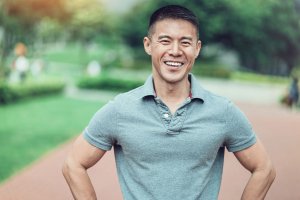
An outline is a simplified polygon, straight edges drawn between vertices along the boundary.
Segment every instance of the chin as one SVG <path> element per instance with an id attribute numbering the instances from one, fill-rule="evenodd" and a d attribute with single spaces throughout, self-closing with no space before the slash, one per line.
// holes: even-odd
<path id="1" fill-rule="evenodd" d="M 183 80 L 184 79 L 184 75 L 176 75 L 178 76 L 170 75 L 172 76 L 168 76 L 164 77 L 164 80 L 169 83 L 174 83 L 172 84 L 177 83 Z"/>

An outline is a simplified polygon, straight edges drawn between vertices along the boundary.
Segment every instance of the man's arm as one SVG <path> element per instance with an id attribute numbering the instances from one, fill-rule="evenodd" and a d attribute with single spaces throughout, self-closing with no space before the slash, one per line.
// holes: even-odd
<path id="1" fill-rule="evenodd" d="M 93 187 L 90 179 L 87 173 L 87 169 L 91 167 L 99 161 L 105 153 L 105 151 L 97 148 L 88 143 L 83 137 L 82 133 L 77 139 L 74 144 L 71 151 L 66 160 L 63 166 L 62 172 L 69 186 L 71 191 L 74 198 L 80 200 L 96 200 L 96 194 Z"/>
<path id="2" fill-rule="evenodd" d="M 252 173 L 252 174 L 245 188 L 241 198 L 243 200 L 263 200 L 265 197 L 269 189 L 275 178 L 276 174 L 275 170 L 271 161 L 268 155 L 261 142 L 257 138 L 257 142 L 252 146 L 244 150 L 240 151 L 234 153 L 236 157 L 243 166 Z"/>

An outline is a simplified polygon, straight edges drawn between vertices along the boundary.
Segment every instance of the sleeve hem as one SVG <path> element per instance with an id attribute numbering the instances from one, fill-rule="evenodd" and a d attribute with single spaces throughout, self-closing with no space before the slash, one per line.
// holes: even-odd
<path id="1" fill-rule="evenodd" d="M 105 151 L 107 151 L 111 150 L 112 146 L 112 145 L 107 144 L 103 142 L 101 142 L 101 143 L 97 141 L 86 132 L 86 129 L 83 134 L 84 139 L 89 143 L 97 148 L 101 149 Z"/>
<path id="2" fill-rule="evenodd" d="M 243 150 L 255 144 L 256 142 L 256 137 L 254 136 L 252 137 L 246 142 L 242 144 L 231 146 L 233 147 L 227 147 L 228 151 L 231 152 L 235 152 Z"/>

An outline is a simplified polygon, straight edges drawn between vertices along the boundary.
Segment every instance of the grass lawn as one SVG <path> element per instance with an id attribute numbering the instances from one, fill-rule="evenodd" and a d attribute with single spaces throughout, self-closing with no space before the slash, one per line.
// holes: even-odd
<path id="1" fill-rule="evenodd" d="M 35 160 L 59 144 L 80 133 L 84 128 L 92 116 L 103 104 L 101 102 L 77 100 L 71 99 L 61 96 L 51 96 L 38 98 L 28 101 L 23 101 L 18 103 L 5 106 L 0 106 L 0 182 L 4 180 L 22 168 Z"/>
<path id="2" fill-rule="evenodd" d="M 79 45 L 77 44 L 70 44 L 63 48 L 54 49 L 50 50 L 48 49 L 44 54 L 43 58 L 47 61 L 52 61 L 71 64 L 75 67 L 85 66 L 90 60 L 95 60 L 93 59 L 99 60 L 99 55 L 103 54 L 102 50 L 96 49 L 93 51 L 88 51 Z"/>
<path id="3" fill-rule="evenodd" d="M 290 81 L 288 77 L 283 77 L 267 75 L 255 74 L 256 73 L 240 72 L 236 71 L 231 74 L 231 80 L 236 80 L 249 82 L 256 83 L 262 83 L 277 84 L 281 84 L 288 85 Z"/>

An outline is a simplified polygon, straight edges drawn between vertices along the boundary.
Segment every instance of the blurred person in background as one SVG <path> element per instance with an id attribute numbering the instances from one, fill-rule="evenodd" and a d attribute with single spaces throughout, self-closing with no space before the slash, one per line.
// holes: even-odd
<path id="1" fill-rule="evenodd" d="M 93 60 L 88 63 L 86 71 L 87 71 L 87 75 L 91 77 L 98 77 L 100 75 L 101 71 L 101 67 L 100 63 L 96 60 Z"/>
<path id="2" fill-rule="evenodd" d="M 298 79 L 297 77 L 292 77 L 292 79 L 288 89 L 286 92 L 286 94 L 284 94 L 281 100 L 281 103 L 290 108 L 295 108 L 293 107 L 297 106 L 299 98 L 299 94 Z"/>
<path id="3" fill-rule="evenodd" d="M 290 84 L 288 99 L 289 97 L 289 106 L 292 107 L 296 106 L 298 102 L 299 98 L 299 93 L 298 82 L 298 78 L 296 77 L 292 77 L 291 86 Z"/>
<path id="4" fill-rule="evenodd" d="M 29 62 L 27 58 L 26 57 L 27 49 L 24 43 L 17 43 L 15 47 L 14 52 L 16 56 L 16 59 L 13 61 L 12 68 L 10 75 L 10 82 L 16 83 L 25 81 L 29 67 Z"/>
<path id="5" fill-rule="evenodd" d="M 142 200 L 214 200 L 218 199 L 222 175 L 225 148 L 234 153 L 239 162 L 252 173 L 240 199 L 247 200 L 260 200 L 264 199 L 275 177 L 275 171 L 272 163 L 263 145 L 254 132 L 249 122 L 242 112 L 229 100 L 214 94 L 202 88 L 195 77 L 190 72 L 201 49 L 201 42 L 198 35 L 199 25 L 197 17 L 189 9 L 176 5 L 170 5 L 158 9 L 152 14 L 149 22 L 148 35 L 144 39 L 144 47 L 147 54 L 151 56 L 152 62 L 152 74 L 146 81 L 144 85 L 131 91 L 119 95 L 99 110 L 93 117 L 84 131 L 75 142 L 72 149 L 63 166 L 63 173 L 75 199 L 96 199 L 96 194 L 86 170 L 98 162 L 107 151 L 114 147 L 114 150 L 119 181 L 124 199 L 129 200 L 137 199 Z"/>

